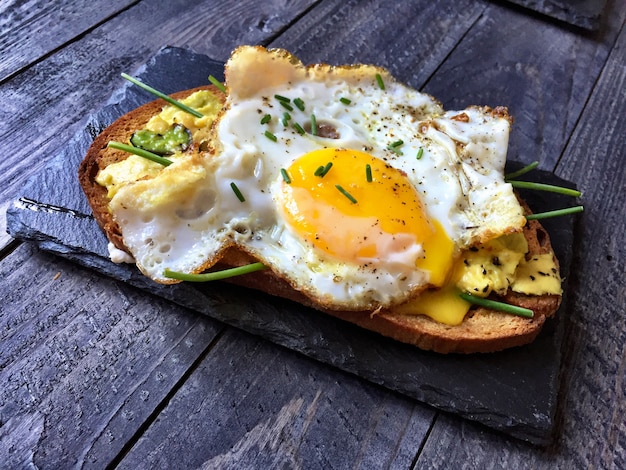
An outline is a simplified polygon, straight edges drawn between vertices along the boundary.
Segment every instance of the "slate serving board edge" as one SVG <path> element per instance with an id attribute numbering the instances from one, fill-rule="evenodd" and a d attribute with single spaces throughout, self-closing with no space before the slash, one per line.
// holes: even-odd
<path id="1" fill-rule="evenodd" d="M 557 398 L 563 328 L 562 316 L 567 313 L 566 297 L 555 320 L 550 320 L 534 344 L 488 355 L 439 355 L 404 345 L 285 300 L 273 298 L 254 292 L 244 296 L 241 288 L 221 283 L 219 287 L 190 285 L 160 286 L 141 276 L 134 266 L 113 264 L 108 258 L 107 242 L 90 213 L 90 209 L 77 182 L 76 169 L 93 138 L 117 117 L 153 98 L 135 87 L 125 85 L 115 92 L 103 108 L 87 120 L 85 126 L 50 162 L 43 171 L 31 178 L 21 194 L 7 210 L 7 230 L 16 238 L 35 242 L 39 247 L 124 282 L 328 364 L 447 412 L 453 413 L 536 445 L 548 445 L 552 439 Z M 206 83 L 207 74 L 222 78 L 224 64 L 184 49 L 165 47 L 133 75 L 164 92 L 169 93 Z M 566 279 L 571 260 L 573 240 L 573 218 L 548 221 L 544 224 L 552 237 Z M 566 205 L 570 201 L 559 196 L 530 193 L 526 196 L 534 209 L 548 210 Z M 547 172 L 535 172 L 533 176 L 543 182 L 573 186 Z M 185 69 L 185 74 L 174 73 Z"/>

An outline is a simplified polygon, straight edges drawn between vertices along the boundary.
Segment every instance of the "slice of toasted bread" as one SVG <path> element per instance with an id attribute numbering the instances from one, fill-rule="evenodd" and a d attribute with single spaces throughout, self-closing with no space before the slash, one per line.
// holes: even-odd
<path id="1" fill-rule="evenodd" d="M 532 342 L 540 332 L 547 318 L 553 315 L 560 306 L 561 295 L 528 296 L 509 291 L 502 300 L 509 303 L 532 309 L 535 318 L 529 319 L 474 306 L 460 325 L 452 326 L 437 322 L 426 316 L 399 314 L 392 311 L 370 312 L 355 312 L 331 311 L 321 308 L 286 282 L 276 276 L 268 269 L 234 278 L 230 282 L 262 291 L 272 295 L 282 297 L 316 309 L 367 329 L 402 342 L 411 344 L 423 349 L 443 353 L 460 353 L 491 352 L 522 345 Z M 118 119 L 96 138 L 79 168 L 78 177 L 96 220 L 110 241 L 119 249 L 127 251 L 120 229 L 109 209 L 107 190 L 96 182 L 98 172 L 109 165 L 124 160 L 130 154 L 106 147 L 109 141 L 127 142 L 134 131 L 143 128 L 153 115 L 158 114 L 166 103 L 162 100 L 156 100 L 134 110 Z M 552 252 L 550 238 L 538 221 L 530 220 L 523 231 L 529 247 L 528 256 Z M 246 253 L 230 247 L 216 268 L 239 266 L 258 261 Z M 210 89 L 223 100 L 225 96 L 211 85 L 181 92 L 171 95 L 176 99 L 183 99 L 199 89 Z M 523 204 L 527 212 L 531 210 Z"/>

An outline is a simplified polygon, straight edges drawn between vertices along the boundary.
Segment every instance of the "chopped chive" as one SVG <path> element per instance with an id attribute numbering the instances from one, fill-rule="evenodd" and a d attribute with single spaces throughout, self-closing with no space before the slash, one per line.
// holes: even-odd
<path id="1" fill-rule="evenodd" d="M 357 200 L 340 185 L 339 186 L 338 184 L 334 186 L 347 198 L 354 204 L 358 203 L 357 202 Z"/>
<path id="2" fill-rule="evenodd" d="M 194 274 L 178 272 L 167 269 L 165 269 L 164 274 L 165 277 L 178 280 L 192 282 L 205 282 L 224 279 L 240 275 L 246 274 L 265 269 L 267 267 L 262 263 L 259 262 L 246 265 L 208 273 L 198 274 Z"/>
<path id="3" fill-rule="evenodd" d="M 282 122 L 285 127 L 287 127 L 288 123 L 291 118 L 291 115 L 287 112 L 286 111 L 283 115 Z"/>
<path id="4" fill-rule="evenodd" d="M 505 179 L 511 179 L 516 178 L 522 175 L 527 173 L 535 168 L 539 165 L 539 161 L 535 161 L 530 164 L 516 171 L 509 174 L 505 175 Z"/>
<path id="5" fill-rule="evenodd" d="M 376 75 L 376 80 L 378 85 L 380 89 L 385 90 L 385 86 L 382 78 L 380 74 L 378 72 Z"/>
<path id="6" fill-rule="evenodd" d="M 325 176 L 329 171 L 333 165 L 333 163 L 332 162 L 328 162 L 324 168 L 324 170 L 322 176 Z"/>
<path id="7" fill-rule="evenodd" d="M 305 107 L 305 105 L 302 99 L 298 98 L 295 98 L 293 101 L 294 104 L 300 111 L 304 111 Z"/>
<path id="8" fill-rule="evenodd" d="M 371 166 L 370 164 L 366 164 L 366 178 L 367 182 L 372 182 L 372 173 Z"/>
<path id="9" fill-rule="evenodd" d="M 284 181 L 285 181 L 285 183 L 289 184 L 291 183 L 291 179 L 286 169 L 282 168 L 281 169 L 280 171 Z"/>
<path id="10" fill-rule="evenodd" d="M 271 115 L 269 114 L 265 114 L 261 120 L 260 123 L 263 124 L 267 124 L 271 119 Z"/>
<path id="11" fill-rule="evenodd" d="M 424 151 L 422 147 L 420 147 L 417 153 L 416 158 L 418 160 L 420 160 L 422 158 L 423 154 Z"/>
<path id="12" fill-rule="evenodd" d="M 291 99 L 287 97 L 281 95 L 275 94 L 274 97 L 278 100 L 282 102 L 288 103 L 291 102 Z"/>
<path id="13" fill-rule="evenodd" d="M 189 113 L 195 116 L 195 117 L 202 118 L 203 114 L 192 108 L 180 102 L 157 90 L 126 74 L 122 72 L 121 76 L 132 83 L 149 92 L 184 111 Z"/>
<path id="14" fill-rule="evenodd" d="M 576 206 L 568 208 L 532 214 L 526 216 L 526 220 L 536 220 L 566 215 L 583 212 L 584 208 L 580 206 Z"/>
<path id="15" fill-rule="evenodd" d="M 315 176 L 323 176 L 324 168 L 326 168 L 322 165 L 318 167 L 314 173 Z"/>
<path id="16" fill-rule="evenodd" d="M 351 100 L 347 98 L 343 97 L 341 97 L 339 101 L 345 105 L 347 105 L 351 104 Z"/>
<path id="17" fill-rule="evenodd" d="M 577 190 L 551 185 L 539 183 L 523 181 L 518 181 L 508 181 L 513 187 L 518 188 L 528 189 L 535 190 L 552 192 L 575 197 L 581 196 L 581 192 Z"/>
<path id="18" fill-rule="evenodd" d="M 396 148 L 404 144 L 405 143 L 401 140 L 397 140 L 390 144 L 390 147 Z"/>
<path id="19" fill-rule="evenodd" d="M 279 101 L 279 102 L 283 107 L 289 111 L 293 111 L 293 107 L 287 102 L 283 101 Z"/>
<path id="20" fill-rule="evenodd" d="M 528 318 L 533 318 L 534 314 L 532 310 L 505 303 L 478 297 L 465 293 L 459 294 L 462 299 L 470 303 L 480 306 Z"/>
<path id="21" fill-rule="evenodd" d="M 274 134 L 267 130 L 264 133 L 265 136 L 269 139 L 274 142 L 277 142 L 277 138 Z"/>
<path id="22" fill-rule="evenodd" d="M 299 123 L 294 123 L 293 126 L 296 131 L 301 135 L 304 135 L 306 132 Z"/>
<path id="23" fill-rule="evenodd" d="M 401 156 L 403 155 L 403 153 L 400 149 L 400 148 L 404 143 L 402 140 L 398 140 L 388 145 L 387 149 Z"/>
<path id="24" fill-rule="evenodd" d="M 212 75 L 209 75 L 208 80 L 221 91 L 224 93 L 226 93 L 226 89 L 224 85 Z"/>
<path id="25" fill-rule="evenodd" d="M 315 177 L 316 176 L 324 177 L 326 175 L 333 165 L 333 163 L 332 162 L 328 162 L 325 166 L 323 165 L 318 167 L 314 173 Z"/>
<path id="26" fill-rule="evenodd" d="M 107 147 L 128 152 L 147 159 L 160 164 L 164 166 L 167 166 L 173 163 L 170 159 L 165 158 L 153 153 L 140 148 L 125 144 L 113 141 L 107 143 Z"/>
<path id="27" fill-rule="evenodd" d="M 237 197 L 240 201 L 241 202 L 245 202 L 245 199 L 241 192 L 237 186 L 234 182 L 231 182 L 230 184 L 231 188 Z"/>
<path id="28" fill-rule="evenodd" d="M 311 134 L 315 136 L 317 136 L 317 125 L 316 118 L 314 114 L 311 114 L 310 118 L 311 124 Z"/>

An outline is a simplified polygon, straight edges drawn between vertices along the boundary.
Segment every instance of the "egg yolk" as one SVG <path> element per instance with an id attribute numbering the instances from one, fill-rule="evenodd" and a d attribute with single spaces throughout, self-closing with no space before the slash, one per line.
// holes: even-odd
<path id="1" fill-rule="evenodd" d="M 358 263 L 389 264 L 401 264 L 419 268 L 430 273 L 429 283 L 438 286 L 442 286 L 452 266 L 454 245 L 439 222 L 428 216 L 416 190 L 404 173 L 372 155 L 357 150 L 328 148 L 312 151 L 299 158 L 285 171 L 282 187 L 282 207 L 286 221 L 294 231 L 311 244 L 334 258 Z"/>

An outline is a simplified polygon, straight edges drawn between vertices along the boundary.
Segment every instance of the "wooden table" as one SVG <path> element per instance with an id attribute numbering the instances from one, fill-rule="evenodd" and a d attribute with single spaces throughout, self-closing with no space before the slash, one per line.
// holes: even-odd
<path id="1" fill-rule="evenodd" d="M 626 9 L 622 0 L 608 0 L 598 31 L 585 31 L 505 3 L 475 0 L 402 2 L 325 0 L 215 2 L 134 0 L 54 2 L 9 0 L 0 5 L 0 176 L 3 188 L 0 205 L 0 468 L 118 467 L 123 468 L 626 468 L 626 216 L 626 118 Z M 165 45 L 181 46 L 223 61 L 239 43 L 285 47 L 306 62 L 373 63 L 387 67 L 402 80 L 439 98 L 448 109 L 474 104 L 507 105 L 515 118 L 509 155 L 523 162 L 540 161 L 540 168 L 574 182 L 584 194 L 585 213 L 578 219 L 569 288 L 555 437 L 547 448 L 533 446 L 425 405 L 81 267 L 7 235 L 5 212 L 25 183 L 121 85 L 120 72 L 132 72 Z"/>

